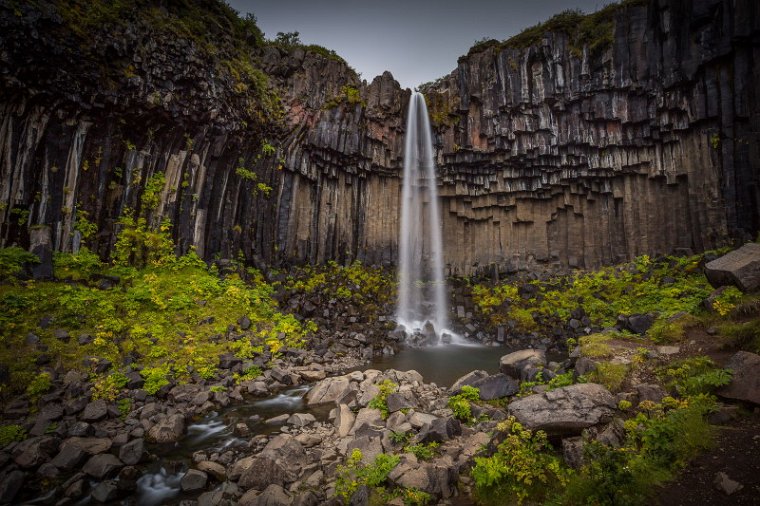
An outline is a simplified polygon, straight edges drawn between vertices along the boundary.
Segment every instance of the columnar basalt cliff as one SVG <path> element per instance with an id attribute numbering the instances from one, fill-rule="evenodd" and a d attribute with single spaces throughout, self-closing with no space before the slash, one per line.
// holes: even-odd
<path id="1" fill-rule="evenodd" d="M 33 2 L 13 8 L 0 5 L 0 242 L 4 245 L 50 241 L 56 250 L 79 248 L 82 216 L 98 225 L 98 233 L 86 241 L 105 256 L 115 242 L 119 218 L 130 212 L 155 226 L 168 218 L 179 249 L 194 248 L 206 258 L 244 256 L 253 263 L 348 261 L 357 258 L 369 263 L 396 263 L 404 116 L 409 96 L 388 73 L 364 84 L 343 61 L 320 48 L 264 43 L 256 28 L 232 17 L 213 0 L 203 0 L 214 33 L 200 40 L 175 27 L 183 12 L 140 4 L 115 20 L 75 24 L 70 7 L 78 2 Z M 520 48 L 508 43 L 480 44 L 449 75 L 424 88 L 436 127 L 446 260 L 452 274 L 549 266 L 590 267 L 639 255 L 705 249 L 758 232 L 758 132 L 760 123 L 757 7 L 752 1 L 635 2 L 614 10 L 608 43 L 582 42 L 561 31 L 548 32 Z"/>

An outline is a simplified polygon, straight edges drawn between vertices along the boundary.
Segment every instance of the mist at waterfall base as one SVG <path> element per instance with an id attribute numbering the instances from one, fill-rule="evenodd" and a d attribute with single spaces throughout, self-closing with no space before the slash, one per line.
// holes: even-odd
<path id="1" fill-rule="evenodd" d="M 448 328 L 448 308 L 443 263 L 443 250 L 431 130 L 424 95 L 415 91 L 410 98 L 406 130 L 399 244 L 399 282 L 396 321 L 407 335 L 407 341 L 416 344 L 459 343 L 463 340 Z"/>

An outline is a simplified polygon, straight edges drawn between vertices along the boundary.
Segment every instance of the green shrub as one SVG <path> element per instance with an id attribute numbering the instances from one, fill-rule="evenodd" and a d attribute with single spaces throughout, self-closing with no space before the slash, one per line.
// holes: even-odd
<path id="1" fill-rule="evenodd" d="M 390 472 L 399 464 L 400 456 L 381 453 L 376 456 L 373 463 L 367 466 L 361 463 L 363 455 L 360 450 L 354 448 L 345 465 L 338 465 L 336 472 L 336 478 L 335 493 L 345 504 L 349 503 L 352 496 L 361 486 L 378 487 L 385 483 Z"/>
<path id="2" fill-rule="evenodd" d="M 241 373 L 236 373 L 232 376 L 236 383 L 254 380 L 263 374 L 261 370 L 258 366 L 253 365 L 249 367 Z"/>
<path id="3" fill-rule="evenodd" d="M 437 454 L 437 450 L 440 444 L 436 442 L 432 442 L 428 443 L 423 443 L 405 446 L 403 451 L 411 453 L 415 455 L 417 459 L 422 460 L 428 460 L 433 458 Z"/>
<path id="4" fill-rule="evenodd" d="M 82 247 L 79 252 L 75 254 L 71 253 L 57 252 L 54 255 L 54 272 L 56 277 L 60 279 L 85 280 L 92 278 L 92 276 L 101 272 L 104 267 L 97 254 L 93 253 L 87 247 Z"/>
<path id="5" fill-rule="evenodd" d="M 720 334 L 724 340 L 723 347 L 739 348 L 756 353 L 760 353 L 760 317 L 755 319 L 741 323 L 725 323 L 719 327 Z"/>
<path id="6" fill-rule="evenodd" d="M 22 272 L 26 264 L 37 264 L 41 261 L 36 255 L 32 254 L 21 248 L 13 246 L 14 247 L 0 248 L 0 281 L 7 281 L 12 277 Z"/>
<path id="7" fill-rule="evenodd" d="M 168 378 L 169 370 L 167 365 L 148 368 L 143 369 L 140 373 L 146 381 L 143 388 L 149 395 L 154 395 L 163 387 L 171 383 Z"/>
<path id="8" fill-rule="evenodd" d="M 40 395 L 48 392 L 52 387 L 52 379 L 50 374 L 46 372 L 43 372 L 34 377 L 27 387 L 26 392 L 30 397 L 35 398 L 39 397 Z"/>
<path id="9" fill-rule="evenodd" d="M 544 431 L 533 432 L 524 428 L 513 416 L 498 425 L 497 429 L 504 434 L 504 440 L 498 445 L 496 453 L 489 457 L 476 457 L 471 473 L 475 483 L 475 495 L 479 502 L 486 504 L 505 504 L 516 500 L 519 505 L 529 497 L 534 501 L 539 501 L 546 496 L 548 491 L 566 482 L 569 472 L 553 454 Z"/>
<path id="10" fill-rule="evenodd" d="M 614 393 L 619 391 L 625 379 L 628 372 L 628 366 L 625 364 L 621 364 L 609 362 L 599 362 L 594 370 L 585 375 L 584 379 L 589 382 L 597 383 L 603 385 L 609 390 Z"/>
<path id="11" fill-rule="evenodd" d="M 380 410 L 382 418 L 385 419 L 389 416 L 389 412 L 387 404 L 387 397 L 398 390 L 398 384 L 388 379 L 384 379 L 378 386 L 380 392 L 369 402 L 368 407 Z"/>
<path id="12" fill-rule="evenodd" d="M 471 402 L 474 402 L 480 399 L 479 389 L 471 386 L 465 385 L 462 389 L 461 393 L 450 397 L 448 401 L 448 406 L 452 411 L 455 417 L 460 420 L 467 422 L 473 421 L 472 420 Z"/>
<path id="13" fill-rule="evenodd" d="M 6 425 L 0 426 L 0 449 L 15 441 L 23 441 L 26 437 L 26 430 L 20 425 Z"/>
<path id="14" fill-rule="evenodd" d="M 680 396 L 688 396 L 709 393 L 722 386 L 728 385 L 731 380 L 731 371 L 724 369 L 720 369 L 708 356 L 698 356 L 682 360 L 663 368 L 659 369 L 659 375 L 666 380 L 669 388 L 674 389 Z"/>
<path id="15" fill-rule="evenodd" d="M 593 334 L 586 336 L 579 337 L 579 344 L 581 348 L 581 355 L 590 358 L 604 358 L 612 355 L 612 349 L 608 343 L 611 338 L 608 334 L 598 334 Z"/>
<path id="16" fill-rule="evenodd" d="M 115 372 L 105 376 L 97 376 L 93 378 L 92 397 L 93 400 L 102 399 L 113 401 L 116 399 L 121 390 L 125 388 L 128 382 L 127 376 L 120 372 Z"/>

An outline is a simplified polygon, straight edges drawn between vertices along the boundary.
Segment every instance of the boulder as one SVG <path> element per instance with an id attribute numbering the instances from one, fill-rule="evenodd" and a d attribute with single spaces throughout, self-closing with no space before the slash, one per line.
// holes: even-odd
<path id="1" fill-rule="evenodd" d="M 0 504 L 8 504 L 13 503 L 15 497 L 21 488 L 24 482 L 24 473 L 18 470 L 14 470 L 4 476 L 0 481 Z"/>
<path id="2" fill-rule="evenodd" d="M 519 390 L 519 381 L 502 373 L 480 378 L 474 381 L 471 386 L 479 389 L 480 399 L 485 400 L 491 400 L 510 396 L 516 394 Z"/>
<path id="3" fill-rule="evenodd" d="M 395 392 L 388 395 L 386 399 L 386 404 L 390 413 L 391 413 L 405 409 L 415 408 L 419 406 L 413 394 L 409 391 L 405 391 L 401 392 Z"/>
<path id="4" fill-rule="evenodd" d="M 583 438 L 579 436 L 567 438 L 562 439 L 562 452 L 565 463 L 570 467 L 574 469 L 580 469 L 584 463 L 584 443 Z"/>
<path id="5" fill-rule="evenodd" d="M 254 458 L 253 456 L 248 456 L 235 461 L 233 465 L 229 468 L 229 472 L 227 474 L 227 478 L 231 481 L 237 481 L 251 466 L 253 464 Z"/>
<path id="6" fill-rule="evenodd" d="M 430 423 L 424 425 L 416 436 L 415 440 L 422 443 L 441 442 L 454 438 L 462 433 L 460 422 L 454 418 L 437 418 Z"/>
<path id="7" fill-rule="evenodd" d="M 732 356 L 726 367 L 733 372 L 731 383 L 717 391 L 718 395 L 724 398 L 743 401 L 751 402 L 755 404 L 760 404 L 760 355 L 744 351 L 739 351 Z"/>
<path id="8" fill-rule="evenodd" d="M 705 274 L 709 282 L 716 288 L 728 285 L 733 285 L 745 292 L 753 292 L 760 289 L 760 243 L 747 243 L 741 247 L 705 264 Z"/>
<path id="9" fill-rule="evenodd" d="M 346 404 L 341 404 L 338 409 L 337 415 L 334 422 L 339 437 L 344 437 L 348 435 L 355 421 L 355 416 Z"/>
<path id="10" fill-rule="evenodd" d="M 372 463 L 377 455 L 384 452 L 380 436 L 361 436 L 353 439 L 347 444 L 347 454 L 350 455 L 353 449 L 357 449 L 361 451 L 362 455 L 362 462 L 368 465 Z"/>
<path id="11" fill-rule="evenodd" d="M 88 475 L 97 479 L 102 479 L 113 474 L 123 466 L 122 462 L 115 456 L 109 453 L 96 455 L 91 457 L 83 467 L 83 471 Z"/>
<path id="12" fill-rule="evenodd" d="M 287 419 L 287 424 L 292 425 L 296 427 L 304 427 L 313 423 L 317 421 L 314 415 L 307 413 L 295 413 Z"/>
<path id="13" fill-rule="evenodd" d="M 86 455 L 82 448 L 74 445 L 67 445 L 63 444 L 58 454 L 52 459 L 51 464 L 60 469 L 67 470 L 71 470 L 78 466 L 83 460 Z"/>
<path id="14" fill-rule="evenodd" d="M 208 478 L 207 473 L 194 469 L 190 469 L 185 473 L 181 479 L 180 484 L 182 491 L 187 492 L 201 490 L 205 488 Z"/>
<path id="15" fill-rule="evenodd" d="M 293 500 L 292 498 L 284 488 L 276 484 L 271 484 L 262 492 L 250 500 L 243 501 L 242 497 L 239 505 L 262 506 L 282 506 L 292 504 Z"/>
<path id="16" fill-rule="evenodd" d="M 370 429 L 382 429 L 385 425 L 380 410 L 372 408 L 362 408 L 357 414 L 353 425 L 349 433 L 351 435 L 355 434 L 363 428 L 366 427 Z"/>
<path id="17" fill-rule="evenodd" d="M 36 467 L 51 460 L 52 455 L 57 453 L 59 445 L 59 440 L 51 436 L 38 436 L 26 440 L 18 444 L 13 450 L 14 462 L 20 467 L 24 469 Z"/>
<path id="18" fill-rule="evenodd" d="M 137 438 L 121 447 L 119 451 L 119 458 L 125 465 L 134 465 L 140 462 L 142 458 L 144 450 L 144 439 L 140 438 Z"/>
<path id="19" fill-rule="evenodd" d="M 526 370 L 530 365 L 534 368 L 539 367 L 543 367 L 546 363 L 546 358 L 544 350 L 526 349 L 511 353 L 500 358 L 500 372 L 515 379 L 526 379 Z"/>
<path id="20" fill-rule="evenodd" d="M 217 480 L 221 482 L 225 481 L 226 477 L 226 472 L 224 466 L 216 462 L 208 461 L 200 461 L 196 466 L 198 470 L 206 473 L 212 476 Z"/>
<path id="21" fill-rule="evenodd" d="M 88 403 L 85 407 L 84 410 L 80 418 L 85 421 L 90 422 L 97 421 L 102 419 L 106 417 L 108 413 L 108 407 L 106 401 L 102 399 Z"/>
<path id="22" fill-rule="evenodd" d="M 185 421 L 183 416 L 178 414 L 167 416 L 163 416 L 148 432 L 148 439 L 153 442 L 158 443 L 169 443 L 178 441 L 183 435 L 185 428 Z"/>
<path id="23" fill-rule="evenodd" d="M 653 324 L 655 320 L 654 315 L 648 314 L 635 314 L 628 317 L 626 321 L 626 328 L 636 334 L 642 335 L 646 333 Z"/>
<path id="24" fill-rule="evenodd" d="M 470 372 L 456 380 L 449 390 L 452 395 L 460 393 L 463 386 L 472 386 L 475 381 L 488 377 L 489 375 L 486 371 L 482 370 L 475 370 Z"/>
<path id="25" fill-rule="evenodd" d="M 306 397 L 307 405 L 312 406 L 322 404 L 337 403 L 352 390 L 350 379 L 346 376 L 340 376 L 327 378 L 316 384 L 308 393 Z"/>
<path id="26" fill-rule="evenodd" d="M 611 420 L 613 414 L 616 407 L 614 396 L 603 386 L 593 383 L 573 385 L 522 398 L 514 401 L 508 407 L 508 414 L 515 416 L 520 423 L 533 430 L 543 430 L 550 434 L 579 434 L 583 429 Z"/>
<path id="27" fill-rule="evenodd" d="M 112 440 L 107 438 L 83 437 L 71 437 L 63 442 L 63 447 L 70 446 L 74 446 L 79 448 L 86 453 L 90 455 L 94 455 L 106 452 L 112 447 Z"/>
<path id="28" fill-rule="evenodd" d="M 306 460 L 306 454 L 302 445 L 292 436 L 285 434 L 281 434 L 270 440 L 260 454 L 254 458 L 250 465 L 242 474 L 239 480 L 239 485 L 245 489 L 254 488 L 262 490 L 270 484 L 277 484 L 282 486 L 298 479 Z"/>
<path id="29" fill-rule="evenodd" d="M 93 490 L 91 495 L 94 500 L 101 503 L 106 503 L 117 499 L 121 492 L 115 480 L 107 480 L 98 484 Z"/>

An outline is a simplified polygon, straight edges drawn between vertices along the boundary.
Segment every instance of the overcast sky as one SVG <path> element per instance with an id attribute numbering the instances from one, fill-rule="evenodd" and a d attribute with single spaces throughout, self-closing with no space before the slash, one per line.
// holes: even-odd
<path id="1" fill-rule="evenodd" d="M 446 75 L 456 67 L 457 58 L 467 52 L 474 42 L 484 38 L 505 39 L 563 10 L 577 8 L 585 12 L 595 11 L 610 2 L 602 0 L 316 0 L 229 0 L 229 4 L 242 14 L 253 12 L 267 38 L 274 39 L 278 32 L 299 32 L 301 41 L 307 44 L 318 44 L 334 50 L 341 56 L 368 81 L 388 69 L 403 87 L 413 87 Z"/>

